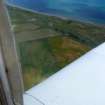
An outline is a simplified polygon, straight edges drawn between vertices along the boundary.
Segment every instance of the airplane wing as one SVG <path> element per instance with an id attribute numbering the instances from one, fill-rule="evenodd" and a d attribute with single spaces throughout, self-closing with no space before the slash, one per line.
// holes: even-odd
<path id="1" fill-rule="evenodd" d="M 25 105 L 105 105 L 105 43 L 103 43 L 103 44 L 94 49 L 83 56 L 71 64 L 67 66 L 60 71 L 55 74 L 43 82 L 29 90 L 25 92 L 24 97 L 24 99 Z M 30 103 L 31 101 L 35 101 L 31 104 Z M 28 99 L 26 98 L 29 97 Z"/>

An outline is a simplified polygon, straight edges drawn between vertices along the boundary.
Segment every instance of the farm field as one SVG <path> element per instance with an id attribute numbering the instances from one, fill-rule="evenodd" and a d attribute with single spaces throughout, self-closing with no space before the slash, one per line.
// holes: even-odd
<path id="1" fill-rule="evenodd" d="M 8 7 L 9 12 L 11 19 L 12 24 L 11 27 L 15 34 L 16 41 L 18 50 L 19 50 L 20 59 L 22 67 L 23 77 L 24 81 L 25 89 L 26 90 L 44 80 L 64 67 L 68 64 L 69 64 L 93 48 L 105 41 L 105 27 L 101 26 L 97 26 L 92 24 L 83 23 L 76 21 L 68 20 L 52 16 L 50 16 L 43 14 L 35 13 L 19 9 L 19 8 L 12 7 Z"/>

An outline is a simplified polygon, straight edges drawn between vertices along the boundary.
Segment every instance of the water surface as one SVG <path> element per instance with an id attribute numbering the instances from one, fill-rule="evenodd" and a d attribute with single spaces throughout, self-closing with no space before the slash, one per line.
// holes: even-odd
<path id="1" fill-rule="evenodd" d="M 65 17 L 71 19 L 79 20 L 87 22 L 90 22 L 98 24 L 105 24 L 105 0 L 7 0 L 8 4 L 11 4 L 16 6 L 23 7 L 27 9 L 32 9 L 30 10 L 40 12 L 47 13 L 58 16 Z"/>

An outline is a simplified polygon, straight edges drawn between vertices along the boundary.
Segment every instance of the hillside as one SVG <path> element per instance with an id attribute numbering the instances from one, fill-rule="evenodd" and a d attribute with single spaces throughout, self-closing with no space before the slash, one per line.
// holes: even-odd
<path id="1" fill-rule="evenodd" d="M 79 22 L 68 20 L 66 20 L 52 16 L 48 16 L 43 14 L 34 13 L 26 11 L 16 8 L 8 7 L 9 12 L 11 17 L 12 25 L 12 29 L 13 29 L 16 36 L 17 45 L 19 49 L 20 54 L 20 58 L 22 65 L 23 73 L 23 77 L 25 86 L 25 90 L 45 79 L 62 68 L 84 54 L 92 48 L 101 43 L 105 40 L 105 29 L 104 27 L 96 26 L 91 24 L 87 24 Z"/>

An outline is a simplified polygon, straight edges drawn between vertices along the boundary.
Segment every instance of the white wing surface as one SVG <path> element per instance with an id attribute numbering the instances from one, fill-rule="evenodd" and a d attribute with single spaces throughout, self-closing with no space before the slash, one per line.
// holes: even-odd
<path id="1" fill-rule="evenodd" d="M 36 86 L 31 89 L 24 94 L 26 94 L 33 98 L 37 101 L 38 100 L 43 105 L 105 105 L 105 43 L 103 43 L 103 44 L 89 52 L 82 57 L 77 60 L 71 64 L 67 66 L 60 71 L 43 82 Z M 24 104 L 27 105 L 40 105 L 36 103 L 28 103 L 30 104 Z M 25 102 L 30 100 L 25 98 L 24 98 L 25 103 L 27 103 Z"/>

